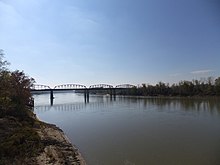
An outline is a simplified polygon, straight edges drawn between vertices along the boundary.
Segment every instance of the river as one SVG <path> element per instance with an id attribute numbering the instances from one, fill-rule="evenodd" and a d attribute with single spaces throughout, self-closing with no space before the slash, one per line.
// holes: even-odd
<path id="1" fill-rule="evenodd" d="M 186 98 L 182 99 L 166 98 L 150 98 L 140 99 L 136 98 L 116 97 L 116 100 L 111 100 L 109 96 L 94 95 L 90 95 L 90 103 L 84 103 L 84 95 L 73 93 L 55 93 L 54 105 L 50 107 L 49 94 L 44 94 L 34 95 L 35 101 L 35 112 L 40 120 L 55 124 L 63 130 L 67 135 L 72 143 L 79 148 L 88 165 L 220 165 L 220 100 L 216 99 L 198 99 Z"/>

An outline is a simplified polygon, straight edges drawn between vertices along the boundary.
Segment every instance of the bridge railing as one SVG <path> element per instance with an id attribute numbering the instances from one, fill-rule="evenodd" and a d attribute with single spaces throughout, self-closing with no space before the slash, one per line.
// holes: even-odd
<path id="1" fill-rule="evenodd" d="M 135 85 L 127 84 L 123 84 L 115 86 L 115 88 L 132 88 L 137 87 Z"/>
<path id="2" fill-rule="evenodd" d="M 34 84 L 31 88 L 31 90 L 47 90 L 51 89 L 49 86 L 45 85 L 38 84 Z"/>
<path id="3" fill-rule="evenodd" d="M 95 88 L 102 88 L 106 89 L 111 88 L 115 88 L 111 85 L 105 84 L 97 84 L 89 86 L 90 89 Z"/>
<path id="4" fill-rule="evenodd" d="M 56 89 L 74 89 L 72 90 L 77 89 L 86 89 L 86 86 L 85 85 L 75 84 L 63 84 L 61 85 L 57 85 L 53 88 Z"/>
<path id="5" fill-rule="evenodd" d="M 115 87 L 111 85 L 107 84 L 97 84 L 89 86 L 89 89 L 94 89 L 101 88 L 106 89 L 113 88 L 117 89 L 118 88 L 122 88 L 126 89 L 127 88 L 132 88 L 137 86 L 129 84 L 124 84 L 116 85 Z M 72 90 L 77 89 L 86 89 L 88 88 L 84 85 L 78 84 L 64 84 L 60 85 L 57 85 L 52 89 L 74 89 Z M 35 90 L 49 90 L 53 88 L 51 88 L 49 87 L 51 86 L 39 84 L 34 84 L 32 88 L 30 89 Z"/>

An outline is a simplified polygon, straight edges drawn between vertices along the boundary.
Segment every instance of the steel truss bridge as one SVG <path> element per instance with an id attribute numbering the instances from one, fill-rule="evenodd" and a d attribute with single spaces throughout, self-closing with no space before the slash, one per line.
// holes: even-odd
<path id="1" fill-rule="evenodd" d="M 136 87 L 135 85 L 127 84 L 122 84 L 114 86 L 107 84 L 99 84 L 91 85 L 88 87 L 84 86 L 86 85 L 76 84 L 65 84 L 57 85 L 53 88 L 47 85 L 38 84 L 34 84 L 31 90 L 33 93 L 38 92 L 50 92 L 50 97 L 51 105 L 53 105 L 54 93 L 54 92 L 59 91 L 80 91 L 84 93 L 85 102 L 89 102 L 89 95 L 91 92 L 98 91 L 107 91 L 111 98 L 114 97 L 114 100 L 118 91 L 127 90 L 129 90 Z"/>

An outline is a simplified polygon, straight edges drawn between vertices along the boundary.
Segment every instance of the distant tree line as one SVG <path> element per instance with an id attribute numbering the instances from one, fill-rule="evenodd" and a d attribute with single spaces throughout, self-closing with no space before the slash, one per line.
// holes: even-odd
<path id="1" fill-rule="evenodd" d="M 4 117 L 6 115 L 19 116 L 23 116 L 27 113 L 28 105 L 30 105 L 32 98 L 30 91 L 30 88 L 33 84 L 35 79 L 27 77 L 23 71 L 17 71 L 19 70 L 13 71 L 9 71 L 8 67 L 9 63 L 8 62 L 4 60 L 4 55 L 2 50 L 0 50 L 0 117 Z"/>
<path id="2" fill-rule="evenodd" d="M 118 93 L 118 94 L 125 95 L 147 96 L 220 96 L 220 77 L 219 77 L 215 79 L 212 77 L 207 77 L 209 78 L 204 78 L 200 80 L 184 81 L 180 81 L 179 83 L 170 85 L 162 82 L 160 82 L 155 85 L 150 85 L 142 84 L 141 86 L 137 87 L 133 87 L 132 89 L 128 90 L 123 90 Z"/>

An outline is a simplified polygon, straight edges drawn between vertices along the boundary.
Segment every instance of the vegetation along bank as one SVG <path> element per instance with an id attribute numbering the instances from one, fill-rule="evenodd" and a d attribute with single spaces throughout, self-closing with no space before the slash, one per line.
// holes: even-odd
<path id="1" fill-rule="evenodd" d="M 2 51 L 0 51 L 0 165 L 17 165 L 21 164 L 34 165 L 65 164 L 78 165 L 82 165 L 86 164 L 84 160 L 79 152 L 70 142 L 61 129 L 52 124 L 48 124 L 38 120 L 32 110 L 32 98 L 30 90 L 34 82 L 34 79 L 30 78 L 23 72 L 17 70 L 15 71 L 9 71 L 7 67 L 8 63 L 7 61 L 4 61 Z"/>

